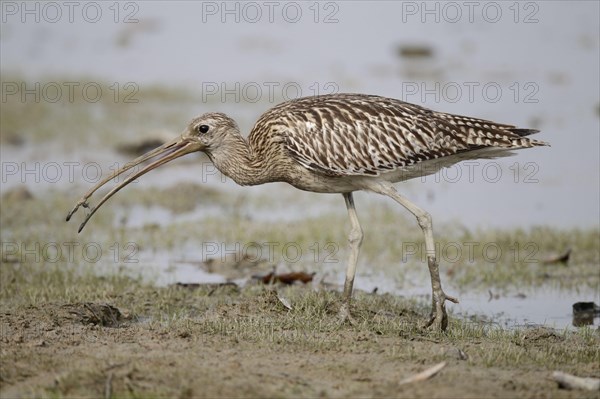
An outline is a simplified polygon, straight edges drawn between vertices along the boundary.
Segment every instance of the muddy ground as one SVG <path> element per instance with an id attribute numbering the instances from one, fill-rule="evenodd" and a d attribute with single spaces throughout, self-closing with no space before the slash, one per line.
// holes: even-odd
<path id="1" fill-rule="evenodd" d="M 600 335 L 597 329 L 587 328 L 577 332 L 561 333 L 540 327 L 516 331 L 504 331 L 477 323 L 452 319 L 448 332 L 440 334 L 419 328 L 427 312 L 424 307 L 406 299 L 385 295 L 358 293 L 354 305 L 355 325 L 340 325 L 337 321 L 338 293 L 299 287 L 271 289 L 262 285 L 243 289 L 204 287 L 193 289 L 179 287 L 157 288 L 124 277 L 102 278 L 86 276 L 69 281 L 76 286 L 44 294 L 51 300 L 25 305 L 26 301 L 4 301 L 0 315 L 1 343 L 0 390 L 3 397 L 435 397 L 482 397 L 563 398 L 598 397 L 598 392 L 561 390 L 551 378 L 552 371 L 559 370 L 582 376 L 600 376 Z M 399 381 L 445 360 L 448 366 L 430 380 L 401 385 Z M 277 295 L 286 297 L 292 305 L 292 310 L 285 309 Z"/>

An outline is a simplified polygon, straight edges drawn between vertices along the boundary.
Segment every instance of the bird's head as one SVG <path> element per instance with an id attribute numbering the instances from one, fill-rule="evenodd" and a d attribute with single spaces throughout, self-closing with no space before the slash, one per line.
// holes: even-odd
<path id="1" fill-rule="evenodd" d="M 231 131 L 239 131 L 237 123 L 226 115 L 221 113 L 206 113 L 192 120 L 185 131 L 182 135 L 182 139 L 188 140 L 197 144 L 199 148 L 197 151 L 209 152 L 213 149 L 221 147 L 231 136 Z"/>
<path id="2" fill-rule="evenodd" d="M 90 212 L 86 217 L 79 229 L 80 232 L 93 214 L 111 197 L 121 189 L 139 177 L 164 164 L 193 152 L 205 152 L 210 153 L 211 149 L 216 148 L 226 142 L 232 131 L 238 131 L 236 123 L 223 113 L 206 113 L 192 120 L 184 131 L 181 136 L 154 149 L 126 164 L 101 181 L 86 193 L 69 213 L 67 217 L 67 222 L 80 206 L 89 207 L 88 200 L 97 190 L 108 182 L 127 171 L 147 161 L 154 160 L 151 163 L 129 175 L 123 182 L 111 189 Z"/>

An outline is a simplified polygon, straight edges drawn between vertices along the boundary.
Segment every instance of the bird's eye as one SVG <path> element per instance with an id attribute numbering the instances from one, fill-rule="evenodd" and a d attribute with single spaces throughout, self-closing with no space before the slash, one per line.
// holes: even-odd
<path id="1" fill-rule="evenodd" d="M 200 125 L 197 127 L 197 131 L 200 133 L 207 133 L 209 130 L 209 126 L 207 125 Z"/>

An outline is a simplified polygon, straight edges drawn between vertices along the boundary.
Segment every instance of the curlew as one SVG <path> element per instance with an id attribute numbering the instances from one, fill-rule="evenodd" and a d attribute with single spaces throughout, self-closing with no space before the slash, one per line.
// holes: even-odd
<path id="1" fill-rule="evenodd" d="M 141 156 L 117 170 L 89 190 L 68 214 L 67 222 L 80 206 L 89 207 L 88 200 L 97 190 L 112 179 L 139 164 L 152 160 L 148 165 L 132 174 L 108 192 L 88 214 L 78 230 L 81 231 L 100 206 L 122 188 L 145 173 L 181 156 L 198 151 L 204 152 L 221 172 L 242 186 L 284 181 L 299 189 L 319 193 L 339 193 L 343 195 L 348 212 L 351 228 L 348 239 L 350 248 L 340 314 L 342 320 L 350 320 L 350 301 L 363 234 L 353 199 L 353 191 L 365 190 L 390 197 L 414 215 L 423 233 L 432 289 L 432 312 L 424 326 L 444 330 L 448 322 L 444 301 L 459 302 L 443 291 L 435 251 L 431 215 L 397 192 L 393 183 L 434 173 L 443 168 L 467 159 L 504 157 L 516 149 L 547 145 L 547 143 L 526 138 L 537 131 L 475 118 L 433 111 L 420 106 L 393 99 L 364 94 L 334 94 L 290 100 L 267 110 L 255 124 L 247 139 L 242 136 L 235 121 L 223 113 L 206 113 L 192 120 L 181 136 Z"/>

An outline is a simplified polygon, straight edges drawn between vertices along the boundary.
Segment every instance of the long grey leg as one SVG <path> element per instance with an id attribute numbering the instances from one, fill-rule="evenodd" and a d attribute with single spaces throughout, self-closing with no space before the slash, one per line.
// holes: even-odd
<path id="1" fill-rule="evenodd" d="M 342 305 L 340 309 L 340 316 L 343 321 L 351 320 L 350 313 L 350 304 L 358 257 L 363 238 L 363 232 L 359 222 L 355 207 L 352 192 L 343 194 L 346 204 L 351 224 L 351 230 L 348 237 L 350 248 L 350 254 L 346 271 Z"/>
<path id="2" fill-rule="evenodd" d="M 382 194 L 387 195 L 403 206 L 415 216 L 419 225 L 423 231 L 432 287 L 432 311 L 430 319 L 426 324 L 425 327 L 433 326 L 435 329 L 442 330 L 446 329 L 448 321 L 445 305 L 446 299 L 457 304 L 459 300 L 445 294 L 442 288 L 439 273 L 439 265 L 436 259 L 436 254 L 433 236 L 432 220 L 430 214 L 417 206 L 397 192 L 393 186 L 381 184 L 371 190 Z"/>

